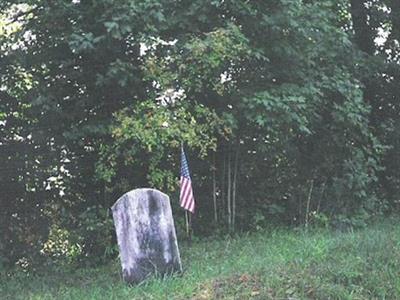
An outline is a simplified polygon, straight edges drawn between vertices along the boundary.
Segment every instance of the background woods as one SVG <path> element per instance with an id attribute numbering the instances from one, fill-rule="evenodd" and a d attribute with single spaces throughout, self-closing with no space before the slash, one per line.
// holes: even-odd
<path id="1" fill-rule="evenodd" d="M 400 182 L 399 54 L 400 30 L 400 6 L 396 0 L 306 1 L 294 0 L 254 1 L 127 1 L 102 0 L 92 1 L 5 1 L 0 2 L 0 228 L 0 265 L 31 265 L 42 260 L 62 263 L 75 261 L 98 262 L 116 253 L 109 208 L 121 194 L 136 187 L 155 187 L 170 195 L 177 215 L 184 214 L 177 209 L 180 143 L 185 142 L 198 208 L 194 222 L 196 235 L 208 235 L 217 232 L 260 229 L 269 222 L 292 225 L 349 227 L 362 226 L 374 215 L 397 211 Z"/>

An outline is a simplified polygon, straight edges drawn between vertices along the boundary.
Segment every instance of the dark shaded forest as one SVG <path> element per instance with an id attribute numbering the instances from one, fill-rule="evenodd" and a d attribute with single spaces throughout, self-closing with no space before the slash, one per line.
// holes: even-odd
<path id="1" fill-rule="evenodd" d="M 183 211 L 179 207 L 180 144 L 184 143 L 192 177 L 196 209 L 193 221 L 194 236 L 201 237 L 216 234 L 258 230 L 271 223 L 284 226 L 317 226 L 343 229 L 363 227 L 375 217 L 398 212 L 400 197 L 400 2 L 396 0 L 263 0 L 190 1 L 152 0 L 95 0 L 67 1 L 23 0 L 17 1 L 1 0 L 0 9 L 0 265 L 30 267 L 43 262 L 75 263 L 100 263 L 118 253 L 109 208 L 124 192 L 141 187 L 157 188 L 170 196 L 179 233 L 184 231 Z"/>

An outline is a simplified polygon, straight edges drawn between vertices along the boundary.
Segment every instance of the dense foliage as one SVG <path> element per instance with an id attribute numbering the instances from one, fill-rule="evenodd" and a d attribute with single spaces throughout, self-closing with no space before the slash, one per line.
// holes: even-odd
<path id="1" fill-rule="evenodd" d="M 400 8 L 396 0 L 332 1 L 279 0 L 269 1 L 222 1 L 116 0 L 79 1 L 7 0 L 0 3 L 0 213 L 0 264 L 32 265 L 32 258 L 56 262 L 97 261 L 115 253 L 115 242 L 109 208 L 119 196 L 130 189 L 147 186 L 160 189 L 171 196 L 178 225 L 182 222 L 182 212 L 178 208 L 179 147 L 183 143 L 188 154 L 198 209 L 194 221 L 196 235 L 206 235 L 216 231 L 255 230 L 272 221 L 285 224 L 347 227 L 364 225 L 372 216 L 397 210 L 400 187 L 400 120 L 399 116 L 400 68 Z"/>

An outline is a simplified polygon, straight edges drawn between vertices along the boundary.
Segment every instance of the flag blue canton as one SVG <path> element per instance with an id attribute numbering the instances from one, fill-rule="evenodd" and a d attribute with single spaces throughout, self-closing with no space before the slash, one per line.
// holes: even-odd
<path id="1" fill-rule="evenodd" d="M 181 150 L 181 176 L 186 178 L 190 180 L 190 174 L 188 165 L 185 153 L 184 152 L 183 147 Z"/>

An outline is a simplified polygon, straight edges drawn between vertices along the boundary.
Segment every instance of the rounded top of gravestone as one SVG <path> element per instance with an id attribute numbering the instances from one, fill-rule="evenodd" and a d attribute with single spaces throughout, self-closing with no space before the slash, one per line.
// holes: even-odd
<path id="1" fill-rule="evenodd" d="M 114 204 L 111 208 L 113 210 L 117 207 L 120 202 L 124 201 L 124 199 L 134 199 L 145 196 L 155 196 L 160 199 L 169 199 L 168 195 L 156 189 L 148 188 L 139 188 L 130 191 L 122 195 Z"/>

